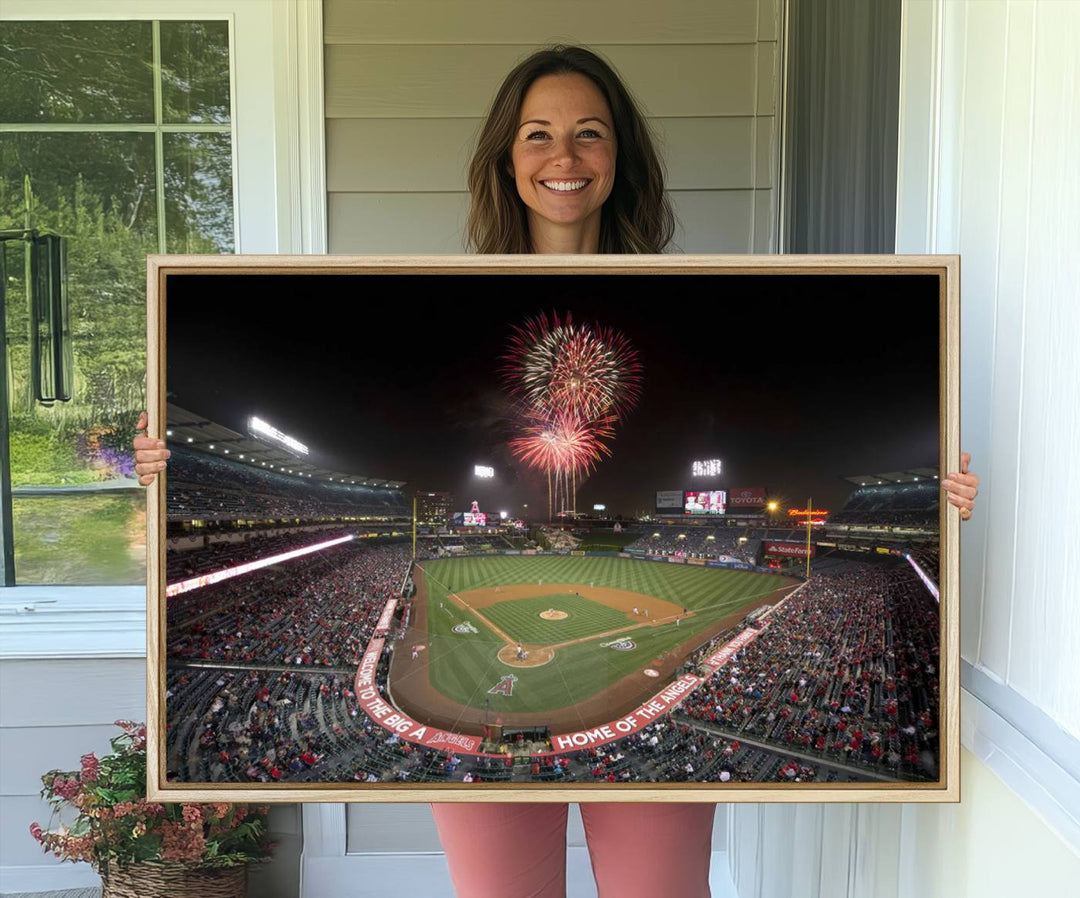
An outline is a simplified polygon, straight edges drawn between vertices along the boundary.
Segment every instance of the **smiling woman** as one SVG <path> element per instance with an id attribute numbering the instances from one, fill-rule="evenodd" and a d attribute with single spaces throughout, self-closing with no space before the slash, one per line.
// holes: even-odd
<path id="1" fill-rule="evenodd" d="M 603 59 L 582 47 L 557 47 L 533 53 L 509 74 L 498 91 L 483 125 L 467 178 L 471 197 L 468 230 L 469 247 L 481 253 L 660 253 L 669 245 L 674 231 L 674 217 L 664 190 L 664 176 L 645 118 L 622 81 Z"/>
<path id="2" fill-rule="evenodd" d="M 581 74 L 548 75 L 535 81 L 525 96 L 520 115 L 522 121 L 511 148 L 511 168 L 519 196 L 526 206 L 530 238 L 535 252 L 584 252 L 583 246 L 598 246 L 602 208 L 611 193 L 614 179 L 617 148 L 609 108 L 597 85 Z"/>

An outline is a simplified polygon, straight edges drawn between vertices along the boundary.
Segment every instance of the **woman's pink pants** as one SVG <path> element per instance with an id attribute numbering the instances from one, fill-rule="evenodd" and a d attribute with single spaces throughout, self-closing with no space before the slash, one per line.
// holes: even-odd
<path id="1" fill-rule="evenodd" d="M 708 879 L 715 804 L 709 803 L 583 803 L 580 807 L 599 898 L 710 898 Z M 568 805 L 557 803 L 443 803 L 431 805 L 458 898 L 564 898 L 566 875 L 566 834 Z"/>

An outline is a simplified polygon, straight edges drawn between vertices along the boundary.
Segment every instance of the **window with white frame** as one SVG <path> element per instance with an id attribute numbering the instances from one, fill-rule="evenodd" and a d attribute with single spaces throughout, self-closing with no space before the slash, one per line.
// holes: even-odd
<path id="1" fill-rule="evenodd" d="M 2 289 L 10 472 L 10 516 L 17 584 L 133 584 L 145 581 L 145 499 L 134 478 L 130 448 L 136 415 L 145 405 L 145 254 L 231 252 L 236 247 L 230 21 L 222 19 L 180 20 L 5 22 L 0 39 L 0 221 L 3 280 Z M 33 376 L 40 350 L 35 295 L 30 237 L 43 234 L 62 236 L 67 309 L 54 327 L 67 331 L 68 396 L 41 395 Z"/>

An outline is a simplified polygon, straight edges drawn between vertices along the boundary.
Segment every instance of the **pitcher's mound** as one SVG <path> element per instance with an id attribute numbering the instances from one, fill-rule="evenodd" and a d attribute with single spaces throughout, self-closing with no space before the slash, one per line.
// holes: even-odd
<path id="1" fill-rule="evenodd" d="M 551 661 L 555 654 L 554 650 L 548 647 L 535 647 L 525 650 L 525 658 L 519 658 L 516 647 L 512 645 L 506 645 L 499 650 L 498 657 L 501 662 L 509 666 L 522 668 L 543 666 Z"/>
<path id="2" fill-rule="evenodd" d="M 553 609 L 548 609 L 548 610 L 540 613 L 539 616 L 545 620 L 560 620 L 565 619 L 569 616 L 567 612 Z"/>

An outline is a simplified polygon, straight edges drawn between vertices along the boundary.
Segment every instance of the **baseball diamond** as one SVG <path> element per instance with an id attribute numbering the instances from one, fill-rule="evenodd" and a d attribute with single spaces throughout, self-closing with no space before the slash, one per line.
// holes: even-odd
<path id="1" fill-rule="evenodd" d="M 394 651 L 388 687 L 396 705 L 416 719 L 440 727 L 479 735 L 486 723 L 516 726 L 583 727 L 610 720 L 656 692 L 658 685 L 675 678 L 693 651 L 718 633 L 740 622 L 751 609 L 776 602 L 798 585 L 798 581 L 769 574 L 609 557 L 487 556 L 428 561 L 416 566 L 415 617 L 403 647 L 424 643 L 429 648 L 414 659 L 410 651 Z M 491 691 L 510 672 L 517 677 L 512 694 Z"/>

